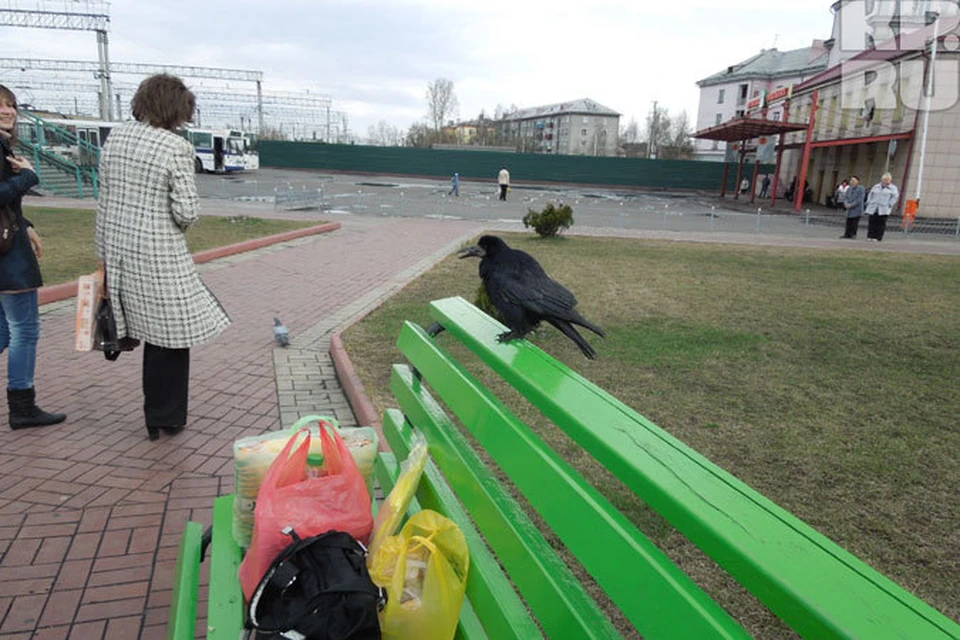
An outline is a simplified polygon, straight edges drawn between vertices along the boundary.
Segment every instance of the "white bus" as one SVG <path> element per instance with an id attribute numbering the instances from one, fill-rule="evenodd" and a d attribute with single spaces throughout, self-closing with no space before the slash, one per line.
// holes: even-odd
<path id="1" fill-rule="evenodd" d="M 198 173 L 206 172 L 225 173 L 259 169 L 259 159 L 256 148 L 255 137 L 238 130 L 217 130 L 186 127 L 177 132 L 193 144 L 196 151 L 195 166 Z"/>
<path id="2" fill-rule="evenodd" d="M 44 116 L 40 118 L 44 125 L 44 131 L 40 132 L 35 121 L 29 118 L 21 118 L 20 123 L 20 138 L 35 143 L 43 136 L 43 144 L 52 151 L 82 165 L 97 164 L 94 148 L 101 149 L 112 128 L 121 123 L 57 117 Z M 195 148 L 195 168 L 198 173 L 207 172 L 224 173 L 259 169 L 259 161 L 255 135 L 237 130 L 225 129 L 221 130 L 205 129 L 186 126 L 176 132 L 189 141 Z M 59 135 L 65 130 L 73 136 Z M 82 142 L 78 146 L 77 139 Z"/>

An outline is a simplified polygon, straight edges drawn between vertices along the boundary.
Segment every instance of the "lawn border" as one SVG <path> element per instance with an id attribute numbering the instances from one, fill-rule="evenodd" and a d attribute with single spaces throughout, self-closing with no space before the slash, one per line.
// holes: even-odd
<path id="1" fill-rule="evenodd" d="M 340 230 L 341 226 L 340 222 L 333 222 L 262 237 L 254 238 L 237 243 L 198 252 L 193 255 L 194 263 L 200 264 L 221 258 L 308 236 Z M 39 304 L 43 305 L 68 299 L 77 296 L 77 280 L 70 282 L 41 287 L 38 292 Z"/>

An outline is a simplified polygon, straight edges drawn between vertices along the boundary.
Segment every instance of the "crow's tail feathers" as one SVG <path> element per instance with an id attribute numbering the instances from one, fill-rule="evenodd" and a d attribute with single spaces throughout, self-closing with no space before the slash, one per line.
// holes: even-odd
<path id="1" fill-rule="evenodd" d="M 575 311 L 573 311 L 572 317 L 568 319 L 572 323 L 583 327 L 593 332 L 601 337 L 605 337 L 605 333 L 603 329 L 596 325 L 588 321 Z"/>
<path id="2" fill-rule="evenodd" d="M 562 320 L 555 320 L 547 319 L 547 321 L 559 330 L 570 339 L 575 342 L 585 356 L 590 359 L 595 359 L 597 354 L 595 350 L 576 330 L 570 323 Z"/>

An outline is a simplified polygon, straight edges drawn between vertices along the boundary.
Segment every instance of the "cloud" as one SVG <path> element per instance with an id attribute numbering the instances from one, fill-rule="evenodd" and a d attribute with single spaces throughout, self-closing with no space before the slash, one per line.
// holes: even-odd
<path id="1" fill-rule="evenodd" d="M 541 0 L 514 0 L 509 3 L 451 3 L 447 0 L 273 0 L 270 4 L 259 0 L 168 0 L 162 3 L 142 0 L 127 0 L 111 4 L 111 58 L 118 61 L 240 68 L 264 71 L 264 91 L 306 91 L 333 96 L 334 108 L 348 112 L 353 130 L 362 131 L 382 119 L 401 129 L 425 116 L 424 95 L 428 82 L 443 76 L 454 82 L 462 117 L 475 117 L 482 109 L 492 113 L 497 104 L 531 106 L 588 97 L 642 122 L 654 99 L 674 112 L 686 109 L 694 120 L 698 101 L 696 81 L 773 45 L 775 36 L 781 50 L 805 46 L 815 37 L 829 37 L 832 20 L 826 0 L 796 0 L 788 5 L 755 0 L 672 0 L 669 4 L 608 0 L 564 6 Z M 94 34 L 6 28 L 6 56 L 95 60 L 97 51 Z M 210 87 L 212 81 L 191 80 L 191 84 Z"/>

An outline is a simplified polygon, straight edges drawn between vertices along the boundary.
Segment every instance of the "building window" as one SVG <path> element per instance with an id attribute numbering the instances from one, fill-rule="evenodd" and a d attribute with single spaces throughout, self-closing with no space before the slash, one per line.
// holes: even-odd
<path id="1" fill-rule="evenodd" d="M 588 135 L 587 134 L 587 129 L 582 129 L 581 131 L 581 135 L 584 136 Z"/>
<path id="2" fill-rule="evenodd" d="M 745 110 L 743 109 L 738 109 L 736 112 L 736 117 L 741 118 L 739 117 L 744 117 L 745 113 Z"/>
<path id="3" fill-rule="evenodd" d="M 719 148 L 719 141 L 714 140 L 712 144 L 712 150 L 718 150 Z"/>
<path id="4" fill-rule="evenodd" d="M 720 89 L 718 94 L 718 98 L 717 103 L 721 105 L 724 101 L 725 95 L 725 89 Z"/>
<path id="5" fill-rule="evenodd" d="M 722 113 L 718 113 L 716 114 L 715 123 L 717 125 L 721 124 L 723 115 Z"/>
<path id="6" fill-rule="evenodd" d="M 583 119 L 583 124 L 588 124 L 589 122 L 589 116 L 584 116 Z"/>

